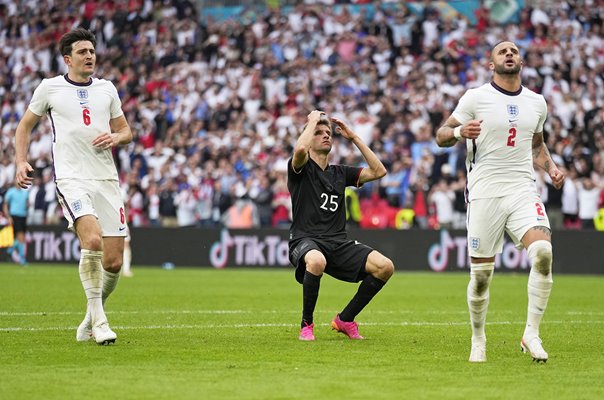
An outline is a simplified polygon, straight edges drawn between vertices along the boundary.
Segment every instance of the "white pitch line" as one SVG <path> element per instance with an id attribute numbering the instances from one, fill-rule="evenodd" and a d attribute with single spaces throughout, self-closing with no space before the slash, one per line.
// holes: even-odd
<path id="1" fill-rule="evenodd" d="M 252 313 L 252 311 L 246 310 L 147 310 L 143 311 L 139 310 L 123 310 L 121 311 L 106 311 L 106 314 L 146 314 L 144 315 L 153 314 L 243 314 Z M 59 315 L 83 315 L 86 311 L 75 311 L 53 312 L 38 311 L 36 312 L 0 312 L 0 316 L 36 316 Z M 265 311 L 262 313 L 278 313 L 278 311 Z"/>
<path id="2" fill-rule="evenodd" d="M 146 315 L 155 314 L 169 314 L 173 315 L 184 314 L 203 314 L 218 315 L 223 314 L 227 315 L 234 314 L 299 314 L 300 310 L 147 310 L 143 311 L 139 310 L 119 310 L 115 311 L 109 310 L 105 310 L 106 314 L 142 314 Z M 18 312 L 0 312 L 0 316 L 38 316 L 61 315 L 83 315 L 85 311 L 60 311 L 56 312 L 52 311 Z M 417 310 L 409 310 L 387 311 L 376 310 L 370 312 L 373 314 L 387 315 L 402 314 L 408 314 L 417 313 Z M 467 311 L 426 311 L 420 313 L 425 314 L 436 315 L 467 314 Z M 339 312 L 338 310 L 321 310 L 316 313 L 331 313 L 335 314 Z M 511 311 L 505 311 L 501 313 L 511 313 Z"/>
<path id="3" fill-rule="evenodd" d="M 133 315 L 142 314 L 146 315 L 157 314 L 172 314 L 170 315 L 189 314 L 227 315 L 236 314 L 299 314 L 299 310 L 143 310 L 116 310 L 118 311 L 107 310 L 106 313 L 110 315 L 115 314 Z M 424 311 L 412 310 L 398 310 L 394 311 L 378 310 L 371 310 L 370 314 L 383 315 L 410 314 L 414 313 L 432 315 L 445 315 L 458 314 L 467 315 L 467 310 L 454 311 L 438 310 L 428 310 Z M 48 311 L 18 312 L 0 311 L 0 316 L 38 316 L 61 315 L 83 315 L 85 311 Z M 563 313 L 563 315 L 582 316 L 603 316 L 604 312 L 595 312 L 570 311 Z M 512 314 L 516 312 L 510 310 L 503 310 L 491 313 L 495 314 Z M 321 313 L 336 314 L 339 310 L 321 310 L 316 313 Z"/>
<path id="4" fill-rule="evenodd" d="M 135 330 L 139 329 L 148 330 L 157 330 L 161 329 L 165 330 L 176 329 L 235 329 L 248 328 L 299 327 L 299 324 L 285 323 L 267 323 L 263 324 L 183 324 L 177 325 L 173 324 L 161 325 L 129 326 L 111 326 L 116 330 Z M 427 327 L 436 326 L 462 326 L 469 325 L 468 321 L 433 322 L 423 321 L 403 321 L 399 322 L 388 322 L 384 323 L 366 322 L 361 322 L 361 326 L 398 326 L 402 327 L 411 326 Z M 75 326 L 71 327 L 0 327 L 0 332 L 35 332 L 76 330 Z M 546 321 L 545 324 L 603 324 L 604 320 L 588 321 L 571 321 L 559 320 L 557 321 Z M 524 325 L 527 321 L 496 321 L 485 323 L 488 325 Z M 327 323 L 315 324 L 321 326 L 331 326 Z"/>

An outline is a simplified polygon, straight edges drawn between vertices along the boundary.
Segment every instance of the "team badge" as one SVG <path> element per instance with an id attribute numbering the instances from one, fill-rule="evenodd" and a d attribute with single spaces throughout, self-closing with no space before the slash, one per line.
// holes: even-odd
<path id="1" fill-rule="evenodd" d="M 516 119 L 517 118 L 519 113 L 519 109 L 517 105 L 512 104 L 508 104 L 507 107 L 507 111 L 509 118 L 514 119 Z"/>
<path id="2" fill-rule="evenodd" d="M 79 200 L 72 202 L 71 206 L 75 213 L 81 211 L 82 207 L 82 204 L 80 200 Z"/>
<path id="3" fill-rule="evenodd" d="M 470 247 L 474 250 L 478 250 L 480 245 L 480 239 L 478 238 L 471 237 L 470 240 Z"/>
<path id="4" fill-rule="evenodd" d="M 88 99 L 88 93 L 87 89 L 77 89 L 77 97 L 80 99 Z"/>

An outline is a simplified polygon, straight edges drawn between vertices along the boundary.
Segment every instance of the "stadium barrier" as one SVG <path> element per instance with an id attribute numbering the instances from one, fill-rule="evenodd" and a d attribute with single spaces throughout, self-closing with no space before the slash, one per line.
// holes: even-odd
<path id="1" fill-rule="evenodd" d="M 288 258 L 288 231 L 277 229 L 236 230 L 188 228 L 131 228 L 132 240 L 133 265 L 158 266 L 166 265 L 173 266 L 226 268 L 237 267 L 269 267 L 291 269 Z M 350 237 L 372 246 L 393 260 L 397 271 L 463 271 L 469 269 L 469 260 L 467 256 L 466 231 L 398 230 L 351 230 Z M 592 231 L 566 231 L 554 231 L 553 240 L 555 273 L 604 274 L 604 232 Z M 59 226 L 30 226 L 27 235 L 27 258 L 29 262 L 54 263 L 76 263 L 79 259 L 79 242 L 75 234 Z M 526 271 L 530 266 L 525 250 L 520 251 L 506 238 L 503 251 L 496 259 L 496 268 L 501 271 Z"/>

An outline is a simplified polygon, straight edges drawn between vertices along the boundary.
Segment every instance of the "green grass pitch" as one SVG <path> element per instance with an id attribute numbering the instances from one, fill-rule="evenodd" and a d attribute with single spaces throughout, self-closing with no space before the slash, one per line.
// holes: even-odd
<path id="1" fill-rule="evenodd" d="M 295 282 L 292 270 L 198 269 L 177 268 L 171 271 L 138 267 L 133 278 L 123 278 L 105 306 L 111 325 L 118 335 L 116 345 L 106 346 L 75 342 L 75 329 L 84 315 L 85 300 L 75 265 L 17 267 L 11 264 L 0 264 L 0 399 L 14 399 L 458 399 L 604 399 L 604 307 L 604 276 L 554 276 L 554 290 L 540 331 L 550 358 L 546 364 L 536 364 L 518 348 L 525 321 L 527 274 L 496 274 L 491 287 L 491 303 L 487 320 L 488 363 L 469 364 L 470 331 L 465 296 L 468 277 L 460 273 L 397 273 L 357 319 L 365 341 L 352 341 L 330 329 L 329 322 L 356 291 L 356 286 L 324 277 L 315 316 L 316 342 L 301 342 L 297 339 L 301 309 L 301 287 Z"/>

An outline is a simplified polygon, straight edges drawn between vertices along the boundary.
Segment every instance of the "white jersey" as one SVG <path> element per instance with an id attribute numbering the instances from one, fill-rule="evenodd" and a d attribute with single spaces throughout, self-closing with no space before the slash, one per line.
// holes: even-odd
<path id="1" fill-rule="evenodd" d="M 467 183 L 468 195 L 467 200 L 502 197 L 523 190 L 536 190 L 535 185 L 532 150 L 533 135 L 537 132 L 542 132 L 547 113 L 547 107 L 544 97 L 524 87 L 517 92 L 512 93 L 499 88 L 492 82 L 477 88 L 468 90 L 462 97 L 452 115 L 456 120 L 463 124 L 471 120 L 482 120 L 480 136 L 474 140 L 466 140 L 467 152 L 466 166 L 468 173 Z"/>
<path id="2" fill-rule="evenodd" d="M 37 115 L 42 116 L 47 113 L 53 129 L 53 159 L 56 179 L 74 178 L 88 180 L 118 180 L 117 170 L 113 159 L 111 150 L 98 150 L 93 147 L 92 142 L 95 137 L 104 132 L 111 132 L 109 121 L 122 115 L 121 103 L 116 89 L 111 82 L 103 79 L 92 78 L 88 83 L 83 84 L 72 81 L 65 75 L 43 80 L 34 92 L 28 109 Z"/>

